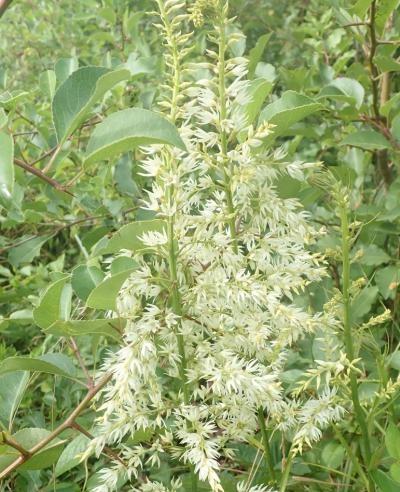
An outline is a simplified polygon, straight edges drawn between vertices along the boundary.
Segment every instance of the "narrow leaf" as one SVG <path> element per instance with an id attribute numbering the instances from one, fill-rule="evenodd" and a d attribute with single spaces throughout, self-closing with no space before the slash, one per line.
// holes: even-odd
<path id="1" fill-rule="evenodd" d="M 60 376 L 68 378 L 75 379 L 76 373 L 75 367 L 69 358 L 62 354 L 48 354 L 38 357 L 32 357 L 18 356 L 5 359 L 0 364 L 0 374 L 11 373 L 17 371 L 41 372 Z"/>
<path id="2" fill-rule="evenodd" d="M 48 327 L 56 321 L 61 319 L 61 304 L 63 292 L 69 277 L 67 276 L 51 284 L 45 291 L 42 296 L 39 304 L 33 312 L 33 317 L 35 322 L 39 327 L 44 329 Z"/>
<path id="3" fill-rule="evenodd" d="M 47 333 L 62 336 L 75 336 L 98 335 L 113 338 L 119 341 L 121 337 L 121 333 L 126 324 L 126 320 L 118 318 L 110 318 L 108 319 L 81 320 L 57 321 L 44 331 Z M 110 292 L 110 297 L 113 295 Z"/>
<path id="4" fill-rule="evenodd" d="M 248 76 L 249 80 L 254 78 L 256 68 L 258 63 L 260 62 L 266 46 L 269 41 L 271 37 L 272 33 L 268 33 L 259 37 L 255 46 L 251 49 L 249 53 Z"/>

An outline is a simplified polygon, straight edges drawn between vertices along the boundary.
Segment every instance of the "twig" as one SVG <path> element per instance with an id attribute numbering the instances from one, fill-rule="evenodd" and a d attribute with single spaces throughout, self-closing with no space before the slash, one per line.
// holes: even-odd
<path id="1" fill-rule="evenodd" d="M 23 161 L 19 159 L 14 159 L 14 163 L 25 170 L 39 178 L 56 189 L 62 192 L 69 194 L 71 196 L 75 196 L 61 184 L 59 182 L 48 176 L 42 171 Z"/>
<path id="2" fill-rule="evenodd" d="M 120 462 L 126 468 L 126 464 L 118 454 L 114 450 L 107 446 L 104 446 L 102 453 L 104 454 L 113 460 Z M 75 422 L 70 426 L 90 439 L 93 439 L 94 437 L 93 435 L 79 424 Z"/>
<path id="3" fill-rule="evenodd" d="M 49 171 L 53 164 L 55 160 L 62 148 L 62 144 L 60 145 L 59 143 L 55 149 L 54 153 L 53 153 L 51 158 L 44 168 L 43 169 L 43 173 L 47 173 Z"/>
<path id="4" fill-rule="evenodd" d="M 23 456 L 24 456 L 28 459 L 31 456 L 29 451 L 27 450 L 22 446 L 14 439 L 4 431 L 0 433 L 2 442 L 15 449 Z"/>
<path id="5" fill-rule="evenodd" d="M 112 373 L 108 373 L 91 389 L 90 389 L 85 397 L 81 402 L 73 411 L 66 420 L 50 433 L 49 435 L 34 446 L 28 451 L 29 456 L 24 455 L 22 454 L 3 470 L 0 473 L 0 480 L 2 480 L 32 457 L 43 449 L 59 435 L 67 429 L 73 427 L 76 419 L 87 407 L 91 401 L 97 394 L 110 380 L 112 376 Z"/>
<path id="6" fill-rule="evenodd" d="M 78 346 L 74 338 L 70 336 L 70 344 L 73 352 L 80 366 L 86 377 L 87 381 L 87 386 L 90 390 L 91 389 L 95 386 L 94 385 L 93 379 L 88 370 L 85 364 L 81 354 Z"/>

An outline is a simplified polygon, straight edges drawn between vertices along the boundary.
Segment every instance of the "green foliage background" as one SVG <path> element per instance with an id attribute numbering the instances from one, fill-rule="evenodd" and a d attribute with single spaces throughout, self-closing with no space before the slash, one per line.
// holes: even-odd
<path id="1" fill-rule="evenodd" d="M 83 166 L 83 149 L 95 124 L 114 111 L 134 106 L 147 109 L 153 108 L 163 67 L 163 51 L 151 12 L 153 7 L 151 0 L 87 0 L 80 2 L 14 1 L 0 20 L 0 127 L 9 128 L 14 136 L 16 159 L 44 170 L 51 160 L 49 152 L 57 145 L 50 106 L 55 89 L 79 66 L 101 65 L 112 69 L 123 64 L 130 72 L 129 80 L 112 88 L 92 109 L 92 114 L 55 158 L 47 175 L 57 182 L 56 188 L 16 165 L 13 196 L 0 195 L 0 316 L 0 426 L 12 433 L 30 428 L 53 429 L 84 397 L 83 372 L 70 339 L 43 331 L 32 313 L 43 301 L 42 292 L 53 282 L 62 282 L 72 270 L 72 307 L 56 295 L 49 305 L 61 310 L 54 319 L 97 319 L 96 311 L 84 304 L 89 294 L 102 279 L 108 265 L 102 261 L 101 240 L 130 221 L 147 219 L 137 202 L 149 183 L 137 174 L 136 154 L 126 155 L 107 165 Z M 264 117 L 275 115 L 277 142 L 288 152 L 288 160 L 323 161 L 351 191 L 354 221 L 364 224 L 353 245 L 352 279 L 363 278 L 365 285 L 352 304 L 354 321 L 359 324 L 389 307 L 393 319 L 374 328 L 368 340 L 374 347 L 362 346 L 360 355 L 366 369 L 361 385 L 363 398 L 372 399 L 385 380 L 397 378 L 400 370 L 398 292 L 400 214 L 398 164 L 400 141 L 399 53 L 400 21 L 397 2 L 377 2 L 378 10 L 375 41 L 367 25 L 371 2 L 339 0 L 232 0 L 232 13 L 237 14 L 237 27 L 247 35 L 246 45 L 236 47 L 239 54 L 245 53 L 257 61 L 256 75 L 274 86 L 265 103 Z M 106 456 L 79 466 L 74 454 L 85 448 L 85 439 L 70 428 L 51 449 L 41 453 L 38 465 L 22 469 L 1 485 L 2 490 L 29 491 L 66 491 L 92 490 Z M 318 308 L 340 288 L 339 231 L 325 194 L 307 182 L 285 177 L 277 184 L 282 197 L 299 197 L 315 222 L 328 231 L 317 247 L 327 255 L 330 275 L 322 286 L 311 289 L 296 302 Z M 343 490 L 364 490 L 357 480 L 346 482 L 340 474 L 351 474 L 343 445 L 333 432 L 294 463 L 292 490 L 326 491 L 339 482 Z M 399 409 L 393 404 L 393 423 L 379 421 L 371 436 L 375 462 L 388 481 L 399 480 L 399 444 L 390 444 L 396 437 Z M 92 335 L 78 337 L 79 352 L 85 366 L 94 374 L 109 346 L 115 344 L 114 338 Z M 287 369 L 288 384 L 296 383 L 306 360 L 319 358 L 317 340 L 307 340 L 303 349 L 304 361 L 296 360 Z M 238 468 L 246 474 L 254 459 L 254 448 L 240 446 Z M 81 425 L 90 430 L 94 414 L 88 409 L 79 420 Z M 154 479 L 169 481 L 169 464 L 154 472 Z M 383 492 L 400 489 L 399 483 L 378 481 Z M 204 37 L 200 31 L 193 53 L 194 60 L 204 47 Z M 283 102 L 293 119 L 289 120 L 281 107 L 276 110 L 276 101 Z M 0 446 L 0 469 L 7 459 Z M 226 490 L 230 490 L 231 475 L 226 471 Z M 13 359 L 18 372 L 6 369 Z M 30 356 L 29 362 L 10 357 Z M 43 359 L 49 364 L 44 371 Z"/>

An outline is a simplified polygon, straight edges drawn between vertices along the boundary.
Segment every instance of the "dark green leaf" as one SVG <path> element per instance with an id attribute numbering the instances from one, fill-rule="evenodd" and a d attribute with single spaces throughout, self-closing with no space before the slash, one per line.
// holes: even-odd
<path id="1" fill-rule="evenodd" d="M 104 276 L 103 272 L 97 267 L 93 266 L 84 265 L 80 265 L 73 269 L 71 279 L 71 284 L 74 291 L 79 298 L 85 301 L 92 290 L 103 280 Z"/>
<path id="2" fill-rule="evenodd" d="M 94 289 L 90 294 L 87 300 L 87 306 L 98 309 L 111 310 L 116 310 L 116 299 L 122 286 L 125 281 L 136 268 L 117 273 L 117 274 L 107 278 Z"/>
<path id="3" fill-rule="evenodd" d="M 361 148 L 365 150 L 369 150 L 371 151 L 376 150 L 391 149 L 390 141 L 386 140 L 384 136 L 379 133 L 372 130 L 360 130 L 362 131 L 357 131 L 349 135 L 340 142 L 340 145 L 347 145 Z"/>

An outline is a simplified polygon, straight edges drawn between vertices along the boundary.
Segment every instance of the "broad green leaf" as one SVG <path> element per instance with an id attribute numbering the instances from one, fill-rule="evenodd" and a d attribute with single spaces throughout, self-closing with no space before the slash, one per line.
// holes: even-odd
<path id="1" fill-rule="evenodd" d="M 55 71 L 51 70 L 47 70 L 39 75 L 39 85 L 40 89 L 45 96 L 49 97 L 50 100 L 52 100 L 54 96 L 56 87 L 56 76 Z"/>
<path id="2" fill-rule="evenodd" d="M 108 319 L 82 320 L 56 321 L 49 327 L 45 329 L 45 333 L 52 334 L 59 336 L 74 336 L 99 335 L 113 338 L 120 341 L 121 336 L 121 332 L 126 324 L 126 320 L 118 318 L 110 318 Z M 113 295 L 110 292 L 110 297 Z"/>
<path id="3" fill-rule="evenodd" d="M 166 231 L 167 225 L 165 221 L 158 219 L 142 221 L 133 222 L 124 226 L 113 234 L 106 245 L 100 252 L 101 254 L 116 253 L 124 249 L 135 252 L 147 248 L 141 239 L 141 237 L 144 233 L 151 232 L 159 232 Z"/>
<path id="4" fill-rule="evenodd" d="M 400 71 L 400 63 L 395 60 L 391 57 L 387 55 L 380 55 L 380 54 L 376 56 L 374 60 L 377 67 L 378 67 L 381 72 L 395 72 Z"/>
<path id="5" fill-rule="evenodd" d="M 364 99 L 365 91 L 362 85 L 357 81 L 353 79 L 342 77 L 340 77 L 331 82 L 330 84 L 321 91 L 320 96 L 351 102 L 359 109 L 362 104 Z"/>
<path id="6" fill-rule="evenodd" d="M 88 307 L 107 310 L 116 310 L 116 299 L 122 286 L 125 281 L 136 268 L 135 268 L 117 274 L 107 278 L 92 291 L 89 296 L 86 303 Z"/>
<path id="7" fill-rule="evenodd" d="M 385 441 L 386 447 L 390 456 L 396 460 L 400 460 L 400 430 L 393 424 L 389 424 L 389 425 L 386 431 L 385 437 Z"/>
<path id="8" fill-rule="evenodd" d="M 138 263 L 132 258 L 128 256 L 117 256 L 112 262 L 110 267 L 110 271 L 111 275 L 114 275 L 128 270 L 137 268 L 138 267 Z"/>
<path id="9" fill-rule="evenodd" d="M 391 147 L 390 143 L 386 140 L 384 136 L 379 133 L 372 130 L 361 130 L 353 133 L 349 135 L 340 142 L 340 145 L 347 145 L 362 148 L 362 149 L 371 151 L 376 150 L 390 149 Z"/>
<path id="10" fill-rule="evenodd" d="M 112 114 L 96 127 L 89 141 L 86 153 L 86 157 L 84 163 L 86 165 L 99 161 L 109 159 L 117 155 L 143 145 L 158 144 L 168 144 L 179 148 L 185 150 L 185 145 L 180 137 L 176 128 L 167 120 L 159 114 L 151 111 L 139 108 L 133 108 L 116 112 Z"/>
<path id="11" fill-rule="evenodd" d="M 399 484 L 392 479 L 389 475 L 380 470 L 375 470 L 370 472 L 373 479 L 375 483 L 379 488 L 380 492 L 399 492 Z"/>
<path id="12" fill-rule="evenodd" d="M 99 101 L 104 95 L 109 90 L 118 83 L 129 78 L 130 74 L 128 70 L 122 69 L 112 71 L 104 67 L 84 67 L 72 73 L 57 90 L 53 100 L 52 108 L 54 125 L 59 143 L 63 143 L 84 121 L 95 103 Z"/>
<path id="13" fill-rule="evenodd" d="M 76 373 L 75 367 L 70 358 L 63 354 L 57 353 L 51 353 L 36 357 L 30 357 L 20 356 L 10 357 L 0 362 L 0 374 L 11 373 L 17 371 L 43 372 L 49 374 L 58 375 L 63 377 L 75 379 Z"/>
<path id="14" fill-rule="evenodd" d="M 39 470 L 50 466 L 57 461 L 62 451 L 62 447 L 65 441 L 56 438 L 49 443 L 43 450 L 35 455 L 19 468 L 21 470 Z M 12 435 L 13 439 L 17 441 L 21 446 L 28 450 L 29 450 L 51 434 L 51 432 L 45 429 L 37 428 L 25 428 Z M 6 445 L 0 445 L 0 470 L 5 468 L 19 456 L 19 452 L 13 448 Z"/>
<path id="15" fill-rule="evenodd" d="M 15 414 L 23 397 L 29 381 L 29 372 L 19 371 L 6 374 L 0 375 L 0 427 L 7 429 L 10 431 L 11 429 Z"/>
<path id="16" fill-rule="evenodd" d="M 40 236 L 31 238 L 10 250 L 8 257 L 9 262 L 15 267 L 16 267 L 23 263 L 30 263 L 34 258 L 40 254 L 41 247 L 53 236 Z"/>
<path id="17" fill-rule="evenodd" d="M 236 104 L 234 110 L 237 115 L 245 118 L 245 126 L 251 125 L 255 121 L 258 116 L 262 106 L 266 98 L 272 90 L 273 84 L 265 79 L 258 78 L 251 81 L 246 91 L 247 94 L 250 100 L 250 102 L 244 105 Z"/>
<path id="18" fill-rule="evenodd" d="M 400 482 L 400 463 L 393 463 L 390 468 L 390 473 L 392 477 L 396 482 Z"/>
<path id="19" fill-rule="evenodd" d="M 400 142 L 400 114 L 399 114 L 393 119 L 392 123 L 391 130 L 392 135 L 395 137 L 398 142 Z"/>
<path id="20" fill-rule="evenodd" d="M 380 0 L 377 4 L 377 9 L 376 13 L 375 22 L 376 28 L 379 34 L 383 33 L 387 22 L 389 18 L 392 13 L 400 4 L 400 0 Z"/>
<path id="21" fill-rule="evenodd" d="M 367 12 L 372 2 L 372 0 L 357 0 L 354 5 L 350 8 L 351 13 L 352 13 L 363 19 Z"/>
<path id="22" fill-rule="evenodd" d="M 254 77 L 257 64 L 260 62 L 265 49 L 268 42 L 271 37 L 272 33 L 268 33 L 259 37 L 255 46 L 251 49 L 249 53 L 248 74 L 248 79 L 253 79 Z"/>
<path id="23" fill-rule="evenodd" d="M 77 296 L 81 299 L 85 301 L 92 290 L 103 280 L 104 276 L 103 272 L 97 267 L 93 266 L 84 265 L 80 265 L 72 270 L 71 281 L 72 287 Z"/>
<path id="24" fill-rule="evenodd" d="M 344 461 L 345 455 L 345 450 L 339 442 L 331 441 L 325 445 L 322 451 L 321 456 L 323 463 L 328 467 L 334 469 L 338 469 Z"/>
<path id="25" fill-rule="evenodd" d="M 277 126 L 273 129 L 275 134 L 279 134 L 284 132 L 289 129 L 292 125 L 302 120 L 312 114 L 323 109 L 322 104 L 316 102 L 310 98 L 294 91 L 288 91 L 283 94 L 281 98 L 265 107 L 260 116 L 260 123 L 266 121 Z"/>
<path id="26" fill-rule="evenodd" d="M 372 287 L 365 287 L 355 299 L 353 300 L 351 308 L 352 321 L 357 322 L 363 318 L 371 309 L 373 303 L 376 301 L 378 293 L 378 288 L 374 286 Z"/>
<path id="27" fill-rule="evenodd" d="M 390 367 L 400 372 L 400 351 L 396 351 L 386 357 L 386 361 L 389 367 Z"/>
<path id="28" fill-rule="evenodd" d="M 57 477 L 70 470 L 79 464 L 82 460 L 81 456 L 78 455 L 82 454 L 86 450 L 90 441 L 85 435 L 79 435 L 71 441 L 64 449 L 61 454 L 57 462 L 55 470 L 55 476 Z"/>
<path id="29" fill-rule="evenodd" d="M 400 279 L 400 268 L 397 266 L 388 266 L 378 270 L 374 276 L 375 282 L 379 289 L 380 294 L 386 299 L 390 298 L 394 299 L 396 294 Z"/>
<path id="30" fill-rule="evenodd" d="M 0 107 L 0 130 L 4 130 L 3 129 L 8 123 L 8 117 L 3 108 Z"/>
<path id="31" fill-rule="evenodd" d="M 69 294 L 69 289 L 66 287 L 69 277 L 67 276 L 49 285 L 41 297 L 39 304 L 33 312 L 33 317 L 35 322 L 39 327 L 44 329 L 48 327 L 57 320 L 62 320 L 62 303 L 65 298 L 65 294 Z"/>
<path id="32" fill-rule="evenodd" d="M 382 249 L 375 245 L 372 244 L 364 248 L 362 248 L 363 254 L 359 261 L 361 264 L 369 266 L 377 266 L 383 263 L 387 263 L 391 259 L 389 255 Z"/>
<path id="33" fill-rule="evenodd" d="M 10 199 L 13 192 L 14 186 L 14 144 L 12 136 L 7 133 L 0 131 L 0 195 L 7 199 Z"/>
<path id="34" fill-rule="evenodd" d="M 57 85 L 58 86 L 64 82 L 72 73 L 79 69 L 79 65 L 77 57 L 71 57 L 69 58 L 63 58 L 57 61 L 55 65 L 54 70 L 56 75 Z"/>

